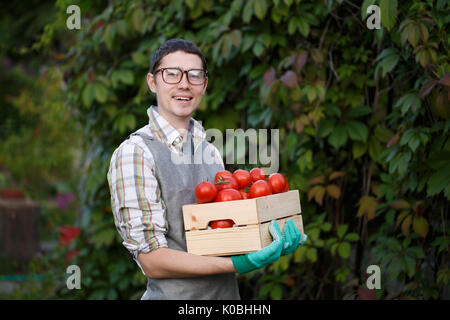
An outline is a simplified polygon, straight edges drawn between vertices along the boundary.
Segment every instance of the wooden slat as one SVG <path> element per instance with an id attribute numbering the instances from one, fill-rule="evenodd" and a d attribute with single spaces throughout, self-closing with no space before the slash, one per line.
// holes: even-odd
<path id="1" fill-rule="evenodd" d="M 290 216 L 301 213 L 299 194 L 299 190 L 291 190 L 286 192 L 263 197 L 255 198 L 257 202 L 256 206 L 257 206 L 259 221 L 260 223 L 269 221 Z"/>
<path id="2" fill-rule="evenodd" d="M 218 256 L 234 255 L 257 251 L 261 248 L 259 225 L 250 225 L 252 226 L 218 229 L 186 231 L 186 238 L 188 252 L 199 255 Z"/>
<path id="3" fill-rule="evenodd" d="M 269 223 L 271 222 L 267 222 L 260 225 L 260 231 L 261 235 L 262 247 L 264 247 L 270 244 L 273 240 L 271 235 L 269 231 Z M 280 229 L 283 233 L 285 223 L 287 219 L 291 218 L 294 222 L 295 224 L 302 234 L 304 233 L 303 227 L 302 216 L 300 215 L 296 215 L 289 217 L 277 220 L 277 221 L 280 227 Z"/>
<path id="4" fill-rule="evenodd" d="M 197 230 L 206 229 L 210 221 L 219 220 L 232 219 L 236 225 L 240 226 L 252 224 L 257 224 L 258 222 L 255 199 L 248 199 L 246 200 L 240 200 L 202 204 L 184 205 L 182 208 L 183 212 L 184 224 L 185 230 Z"/>

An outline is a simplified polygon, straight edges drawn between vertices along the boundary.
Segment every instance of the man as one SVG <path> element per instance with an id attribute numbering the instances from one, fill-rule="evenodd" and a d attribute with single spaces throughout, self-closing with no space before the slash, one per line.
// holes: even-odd
<path id="1" fill-rule="evenodd" d="M 132 254 L 134 259 L 148 279 L 147 289 L 141 299 L 240 299 L 235 273 L 243 273 L 263 267 L 279 259 L 281 255 L 293 252 L 299 244 L 301 235 L 291 220 L 286 224 L 284 237 L 275 221 L 271 222 L 270 229 L 274 242 L 256 253 L 230 257 L 214 257 L 200 256 L 187 253 L 182 212 L 182 205 L 195 202 L 194 188 L 197 184 L 208 179 L 212 182 L 216 172 L 225 168 L 219 151 L 204 139 L 206 135 L 200 123 L 190 117 L 199 105 L 207 87 L 208 81 L 206 62 L 202 53 L 193 43 L 179 39 L 168 40 L 153 56 L 147 80 L 149 88 L 157 96 L 157 106 L 148 108 L 149 124 L 133 133 L 113 153 L 107 178 L 110 187 L 112 208 L 117 229 L 123 239 L 123 244 Z M 211 149 L 216 160 L 214 164 L 173 162 L 174 157 L 186 154 L 193 156 L 207 148 Z"/>

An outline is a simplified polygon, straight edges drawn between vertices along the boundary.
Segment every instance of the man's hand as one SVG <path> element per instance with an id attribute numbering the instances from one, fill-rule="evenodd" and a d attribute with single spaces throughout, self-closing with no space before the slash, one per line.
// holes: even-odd
<path id="1" fill-rule="evenodd" d="M 245 273 L 261 268 L 270 264 L 276 261 L 280 258 L 283 248 L 284 243 L 283 240 L 283 236 L 278 224 L 275 220 L 272 220 L 269 226 L 269 231 L 273 238 L 273 242 L 269 245 L 256 252 L 249 253 L 249 254 L 234 256 L 231 257 L 234 267 L 239 274 Z"/>
<path id="2" fill-rule="evenodd" d="M 306 242 L 307 238 L 308 238 L 306 234 L 302 234 L 297 228 L 292 220 L 293 219 L 287 219 L 286 223 L 284 227 L 283 242 L 283 249 L 281 253 L 282 256 L 292 253 L 296 250 L 298 246 L 302 246 Z"/>

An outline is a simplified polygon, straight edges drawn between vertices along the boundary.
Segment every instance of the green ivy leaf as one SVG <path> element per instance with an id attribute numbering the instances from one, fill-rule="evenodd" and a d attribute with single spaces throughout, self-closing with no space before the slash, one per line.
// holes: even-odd
<path id="1" fill-rule="evenodd" d="M 400 57 L 401 56 L 395 55 L 390 55 L 383 60 L 382 65 L 382 77 L 386 77 L 385 76 L 388 72 L 392 71 L 397 64 Z"/>
<path id="2" fill-rule="evenodd" d="M 296 19 L 295 17 L 291 17 L 288 24 L 288 34 L 291 35 L 295 33 L 296 27 Z"/>
<path id="3" fill-rule="evenodd" d="M 337 234 L 339 239 L 342 239 L 344 236 L 348 228 L 348 225 L 346 224 L 342 224 L 337 227 Z"/>
<path id="4" fill-rule="evenodd" d="M 364 0 L 364 1 L 361 7 L 361 16 L 362 20 L 365 20 L 367 17 L 367 8 L 371 5 L 375 4 L 375 1 L 377 0 Z"/>
<path id="5" fill-rule="evenodd" d="M 427 184 L 427 196 L 433 196 L 439 193 L 444 190 L 444 189 L 450 185 L 450 165 L 448 164 L 444 167 L 438 170 L 429 177 Z"/>
<path id="6" fill-rule="evenodd" d="M 132 20 L 134 28 L 136 31 L 142 34 L 145 32 L 144 23 L 145 16 L 144 11 L 140 8 L 136 8 L 132 16 Z"/>
<path id="7" fill-rule="evenodd" d="M 389 32 L 395 24 L 397 16 L 397 9 L 398 5 L 397 0 L 380 0 L 379 7 L 380 5 L 381 24 L 385 27 L 386 27 Z"/>
<path id="8" fill-rule="evenodd" d="M 384 143 L 388 143 L 393 137 L 394 136 L 394 132 L 385 126 L 381 124 L 380 123 L 375 129 L 374 133 L 378 140 Z"/>
<path id="9" fill-rule="evenodd" d="M 253 53 L 258 57 L 260 57 L 264 51 L 264 47 L 263 46 L 260 42 L 256 42 L 254 46 L 253 47 Z"/>
<path id="10" fill-rule="evenodd" d="M 119 35 L 124 36 L 122 37 L 127 37 L 128 35 L 128 25 L 126 21 L 122 19 L 123 20 L 119 20 L 115 23 L 115 27 Z"/>
<path id="11" fill-rule="evenodd" d="M 350 254 L 351 248 L 350 244 L 347 242 L 343 242 L 341 243 L 340 243 L 337 249 L 338 253 L 341 257 L 345 259 L 349 258 Z"/>
<path id="12" fill-rule="evenodd" d="M 368 115 L 372 113 L 372 109 L 368 106 L 364 105 L 365 106 L 361 106 L 354 108 L 352 108 L 348 114 L 349 117 L 352 118 L 356 118 Z"/>
<path id="13" fill-rule="evenodd" d="M 282 289 L 281 285 L 277 284 L 275 284 L 272 288 L 270 292 L 271 298 L 275 300 L 279 300 L 281 299 L 283 295 L 282 294 Z"/>
<path id="14" fill-rule="evenodd" d="M 266 14 L 268 7 L 266 0 L 258 0 L 253 2 L 253 6 L 255 14 L 256 15 L 258 19 L 263 20 Z"/>
<path id="15" fill-rule="evenodd" d="M 132 54 L 132 58 L 133 62 L 140 66 L 147 67 L 148 69 L 149 65 L 149 60 L 147 56 L 144 53 L 140 52 L 135 52 Z"/>
<path id="16" fill-rule="evenodd" d="M 347 132 L 351 139 L 355 140 L 356 141 L 366 142 L 367 140 L 368 134 L 368 130 L 366 125 L 361 122 L 357 121 L 350 121 L 346 123 Z"/>
<path id="17" fill-rule="evenodd" d="M 415 272 L 415 265 L 416 267 L 415 259 L 407 255 L 406 254 L 403 258 L 404 269 L 405 269 L 407 273 L 409 278 L 411 278 L 414 276 Z"/>
<path id="18" fill-rule="evenodd" d="M 400 57 L 397 53 L 397 50 L 394 48 L 386 48 L 377 56 L 376 61 L 379 61 L 376 68 L 375 75 L 377 74 L 377 71 L 380 67 L 382 70 L 382 77 L 386 77 L 385 76 L 388 72 L 392 71 L 397 64 Z"/>
<path id="19" fill-rule="evenodd" d="M 317 261 L 317 249 L 315 248 L 308 248 L 306 252 L 306 256 L 308 260 L 309 260 L 313 263 Z"/>
<path id="20" fill-rule="evenodd" d="M 103 35 L 104 41 L 105 44 L 109 51 L 112 51 L 114 46 L 115 30 L 115 26 L 112 24 L 108 24 L 105 29 L 105 31 Z"/>
<path id="21" fill-rule="evenodd" d="M 383 151 L 383 147 L 375 136 L 371 135 L 368 139 L 368 149 L 370 157 L 375 161 L 379 161 L 378 158 L 378 157 L 381 153 Z"/>
<path id="22" fill-rule="evenodd" d="M 335 126 L 336 123 L 334 119 L 326 118 L 322 118 L 319 123 L 319 127 L 317 131 L 317 136 L 320 138 L 324 138 L 330 134 Z"/>
<path id="23" fill-rule="evenodd" d="M 345 126 L 341 124 L 336 127 L 336 128 L 330 135 L 328 138 L 328 142 L 334 147 L 338 149 L 343 146 L 347 142 L 348 136 L 346 126 Z"/>
<path id="24" fill-rule="evenodd" d="M 332 224 L 329 222 L 324 222 L 323 224 L 322 222 L 320 229 L 321 227 L 321 230 L 325 232 L 329 232 L 331 230 Z"/>
<path id="25" fill-rule="evenodd" d="M 308 23 L 303 19 L 298 19 L 297 22 L 297 27 L 301 34 L 305 37 L 307 37 L 309 33 L 310 29 L 310 27 Z"/>
<path id="26" fill-rule="evenodd" d="M 94 98 L 94 86 L 92 83 L 88 83 L 85 87 L 82 92 L 82 101 L 83 105 L 87 108 L 91 106 L 93 102 Z"/>
<path id="27" fill-rule="evenodd" d="M 244 23 L 249 23 L 253 14 L 253 4 L 254 0 L 248 0 L 247 2 L 246 0 L 246 5 L 245 5 L 243 10 L 242 17 Z"/>
<path id="28" fill-rule="evenodd" d="M 352 148 L 353 157 L 356 159 L 360 157 L 366 153 L 367 149 L 367 145 L 368 144 L 357 141 L 355 141 Z"/>
<path id="29" fill-rule="evenodd" d="M 95 96 L 96 100 L 101 103 L 105 103 L 107 100 L 107 95 L 108 91 L 106 87 L 102 83 L 98 82 L 95 82 L 94 84 L 94 88 Z"/>
<path id="30" fill-rule="evenodd" d="M 402 262 L 403 262 L 401 258 L 396 257 L 394 258 L 393 258 L 389 266 L 389 271 L 391 275 L 392 279 L 397 279 L 398 275 L 401 273 L 403 264 Z"/>
<path id="31" fill-rule="evenodd" d="M 356 233 L 348 233 L 345 237 L 344 239 L 347 241 L 352 241 L 352 242 L 360 240 L 359 239 L 359 235 Z"/>

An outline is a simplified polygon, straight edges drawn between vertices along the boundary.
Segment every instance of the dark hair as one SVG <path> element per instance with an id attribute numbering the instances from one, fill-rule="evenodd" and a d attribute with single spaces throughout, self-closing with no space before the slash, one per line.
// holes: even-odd
<path id="1" fill-rule="evenodd" d="M 178 51 L 182 51 L 184 52 L 198 55 L 202 59 L 203 68 L 206 72 L 207 69 L 205 57 L 198 47 L 193 43 L 189 41 L 181 39 L 170 39 L 163 44 L 153 55 L 150 61 L 150 73 L 154 74 L 157 69 L 161 63 L 162 58 L 168 54 Z"/>

